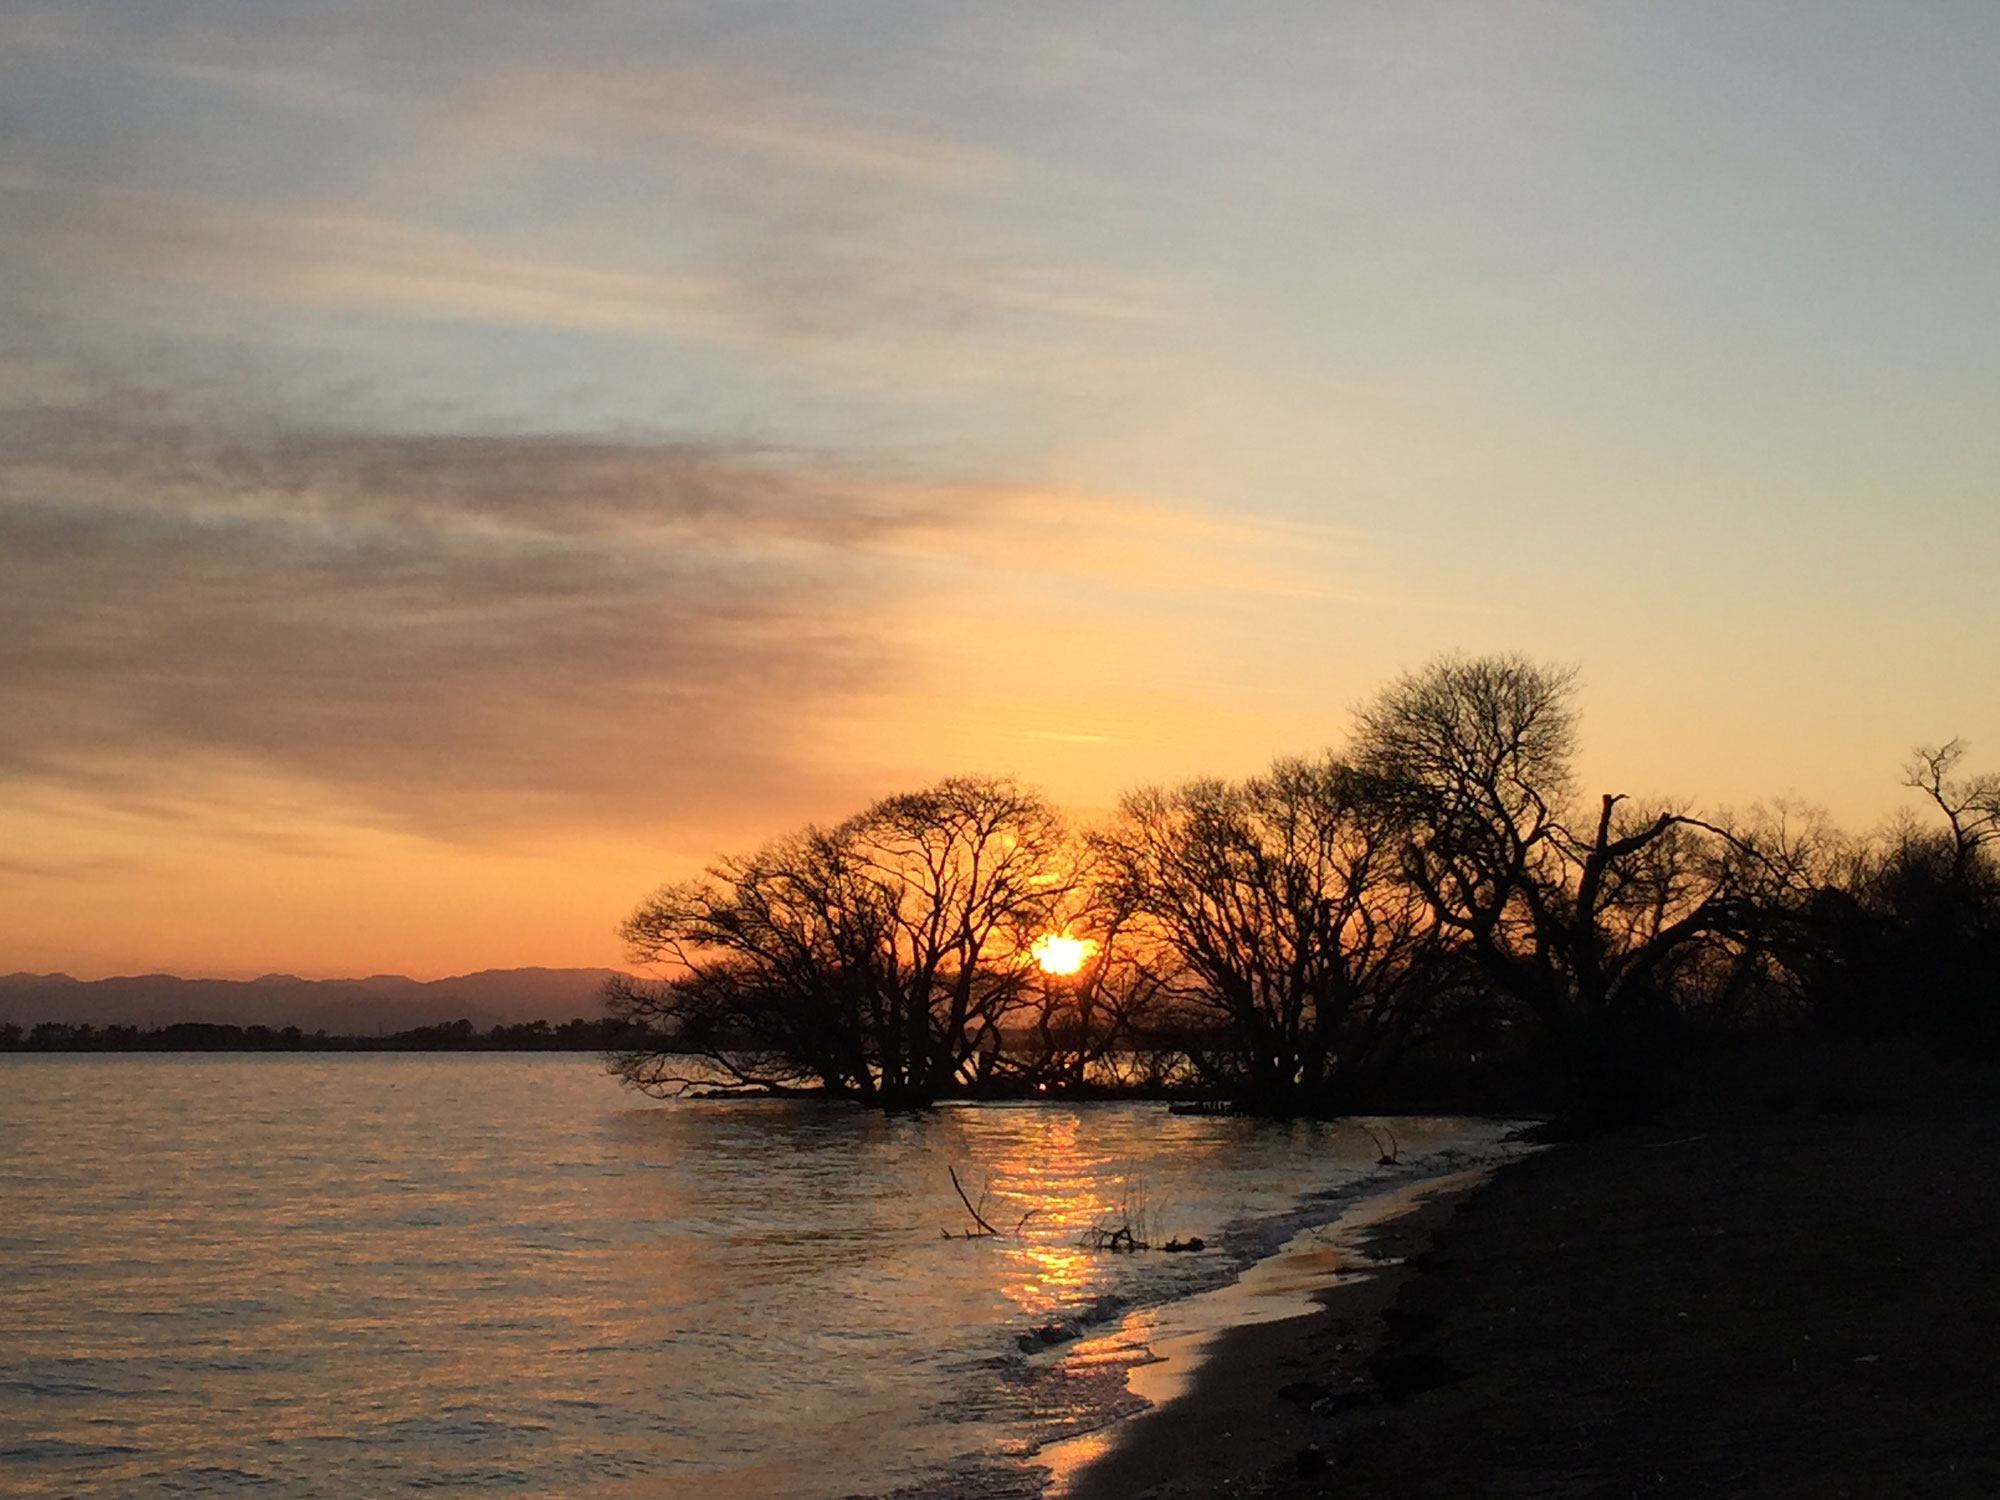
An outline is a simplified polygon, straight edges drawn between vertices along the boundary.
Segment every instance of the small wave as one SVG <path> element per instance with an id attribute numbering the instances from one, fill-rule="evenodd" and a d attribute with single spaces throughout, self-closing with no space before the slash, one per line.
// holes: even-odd
<path id="1" fill-rule="evenodd" d="M 179 1471 L 160 1479 L 160 1492 L 169 1494 L 206 1495 L 262 1488 L 280 1483 L 276 1476 L 221 1466 L 204 1466 Z"/>
<path id="2" fill-rule="evenodd" d="M 1033 1354 L 1074 1340 L 1090 1330 L 1116 1318 L 1132 1305 L 1131 1297 L 1104 1292 L 1070 1314 L 1015 1335 L 1016 1346 L 1024 1353 Z"/>
<path id="3" fill-rule="evenodd" d="M 149 1393 L 115 1388 L 84 1381 L 56 1378 L 41 1378 L 28 1377 L 0 1381 L 0 1394 L 10 1394 L 43 1399 L 79 1399 L 102 1400 L 125 1399 Z"/>
<path id="4" fill-rule="evenodd" d="M 532 1481 L 528 1474 L 518 1469 L 495 1467 L 443 1469 L 409 1477 L 402 1482 L 407 1488 L 423 1490 L 444 1489 L 458 1489 L 481 1493 L 498 1488 L 519 1489 L 528 1487 Z"/>
<path id="5" fill-rule="evenodd" d="M 14 1460 L 30 1462 L 69 1462 L 128 1457 L 140 1453 L 140 1449 L 122 1444 L 87 1444 L 49 1438 L 30 1440 L 0 1448 L 0 1460 Z"/>
<path id="6" fill-rule="evenodd" d="M 1045 1486 L 1045 1471 L 1015 1464 L 996 1462 L 989 1458 L 971 1456 L 952 1464 L 940 1466 L 922 1481 L 874 1496 L 852 1494 L 844 1500 L 939 1500 L 943 1496 L 953 1500 L 1039 1500 Z"/>
<path id="7" fill-rule="evenodd" d="M 934 1422 L 1001 1424 L 1015 1435 L 1007 1444 L 1008 1463 L 968 1456 L 965 1465 L 910 1490 L 898 1490 L 878 1500 L 1040 1496 L 1046 1475 L 1025 1461 L 1049 1444 L 1111 1426 L 1151 1404 L 1128 1391 L 1128 1372 L 1155 1359 L 1134 1317 L 1229 1286 L 1251 1266 L 1282 1250 L 1297 1234 L 1333 1223 L 1360 1203 L 1513 1154 L 1504 1144 L 1471 1149 L 1450 1146 L 1361 1170 L 1348 1180 L 1301 1194 L 1288 1209 L 1225 1223 L 1201 1253 L 1133 1257 L 1118 1292 L 1100 1293 L 1051 1320 L 1006 1330 L 1007 1349 L 986 1358 L 966 1361 L 957 1366 L 959 1393 L 934 1405 L 927 1416 Z"/>
<path id="8" fill-rule="evenodd" d="M 394 1440 L 426 1446 L 441 1445 L 469 1446 L 506 1444 L 522 1440 L 544 1440 L 552 1436 L 549 1424 L 533 1421 L 509 1421 L 483 1416 L 447 1416 L 411 1417 L 394 1422 L 388 1429 Z"/>

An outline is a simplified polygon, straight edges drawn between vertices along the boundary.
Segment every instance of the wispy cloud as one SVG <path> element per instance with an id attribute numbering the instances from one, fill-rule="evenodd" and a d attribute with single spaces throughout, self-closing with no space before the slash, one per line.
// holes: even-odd
<path id="1" fill-rule="evenodd" d="M 101 857 L 60 861 L 39 861 L 0 857 L 0 879 L 13 879 L 29 881 L 61 880 L 68 881 L 86 881 L 100 879 L 108 875 L 127 874 L 141 867 L 133 860 Z"/>
<path id="2" fill-rule="evenodd" d="M 935 753 L 926 722 L 956 712 L 969 670 L 990 689 L 1009 681 L 1006 642 L 1059 638 L 1112 673 L 1142 674 L 1208 597 L 1323 598 L 1329 564 L 1355 552 L 1344 535 L 1215 518 L 1134 497 L 871 478 L 791 457 L 709 446 L 538 436 L 420 436 L 362 431 L 260 432 L 99 407 L 0 414 L 0 690 L 13 710 L 0 725 L 0 777 L 135 807 L 185 808 L 188 787 L 256 777 L 321 788 L 328 802 L 431 833 L 473 835 L 537 825 L 666 822 L 723 807 L 801 805 L 877 765 Z M 880 727 L 860 760 L 832 748 L 859 715 Z M 1099 742 L 1095 726 L 1041 725 L 1064 740 Z M 1140 639 L 1102 619 L 1106 609 L 1149 622 Z"/>
<path id="3" fill-rule="evenodd" d="M 461 321 L 741 351 L 836 377 L 860 364 L 935 384 L 1015 378 L 1021 353 L 950 337 L 941 347 L 928 340 L 974 320 L 1011 327 L 1003 342 L 1062 340 L 1065 327 L 1143 324 L 1159 316 L 1164 289 L 1144 277 L 1035 265 L 863 239 L 827 226 L 788 239 L 774 230 L 732 257 L 701 256 L 687 269 L 660 265 L 657 251 L 630 263 L 527 252 L 507 241 L 357 212 L 235 202 L 194 191 L 61 183 L 29 167 L 0 165 L 0 251 L 15 268 L 14 295 L 0 294 L 0 313 L 16 321 L 102 322 L 107 307 L 157 317 L 162 294 L 259 300 L 276 311 L 315 309 Z M 212 325 L 213 308 L 197 303 L 183 317 L 193 331 Z"/>
<path id="4" fill-rule="evenodd" d="M 726 318 L 727 283 L 705 276 L 597 267 L 496 251 L 463 236 L 371 216 L 235 204 L 194 194 L 56 184 L 18 168 L 0 178 L 9 227 L 0 232 L 20 261 L 51 273 L 66 267 L 72 298 L 88 296 L 95 278 L 172 276 L 271 300 L 590 330 L 722 339 L 743 337 L 741 322 Z"/>
<path id="5" fill-rule="evenodd" d="M 28 782 L 144 786 L 163 765 L 206 756 L 274 769 L 437 833 L 564 819 L 592 821 L 664 816 L 710 799 L 752 796 L 759 783 L 811 781 L 814 715 L 843 694 L 873 685 L 887 662 L 871 620 L 870 583 L 882 570 L 878 544 L 904 526 L 949 524 L 825 477 L 780 470 L 742 455 L 612 442 L 314 434 L 266 441 L 124 423 L 102 415 L 13 413 L 0 427 L 0 687 L 11 709 L 0 729 L 0 773 Z"/>

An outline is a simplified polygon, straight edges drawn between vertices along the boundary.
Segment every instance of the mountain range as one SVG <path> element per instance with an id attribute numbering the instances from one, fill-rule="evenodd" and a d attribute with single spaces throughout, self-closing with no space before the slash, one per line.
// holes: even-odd
<path id="1" fill-rule="evenodd" d="M 393 974 L 351 979 L 308 979 L 274 973 L 250 980 L 193 979 L 154 974 L 81 981 L 64 974 L 17 973 L 0 976 L 0 1023 L 30 1027 L 43 1022 L 154 1027 L 189 1021 L 321 1031 L 337 1035 L 382 1034 L 465 1019 L 481 1029 L 542 1019 L 556 1022 L 601 1015 L 601 987 L 617 970 L 521 968 L 485 971 L 425 982 Z"/>

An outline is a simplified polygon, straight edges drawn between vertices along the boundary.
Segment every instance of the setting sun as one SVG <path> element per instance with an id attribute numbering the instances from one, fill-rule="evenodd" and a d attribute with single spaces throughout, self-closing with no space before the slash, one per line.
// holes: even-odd
<path id="1" fill-rule="evenodd" d="M 1033 942 L 1031 952 L 1042 972 L 1054 975 L 1073 975 L 1081 969 L 1097 946 L 1094 941 L 1060 934 L 1044 934 Z"/>

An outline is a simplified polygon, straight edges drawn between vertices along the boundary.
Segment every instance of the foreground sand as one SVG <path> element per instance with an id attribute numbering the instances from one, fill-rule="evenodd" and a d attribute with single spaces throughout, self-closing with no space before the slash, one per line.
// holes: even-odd
<path id="1" fill-rule="evenodd" d="M 1077 1500 L 1251 1495 L 1379 1500 L 1425 1497 L 1836 1496 L 2000 1496 L 2000 1112 L 1937 1107 L 1859 1117 L 1788 1116 L 1693 1130 L 1637 1132 L 1558 1148 L 1502 1169 L 1487 1187 L 1389 1225 L 1383 1253 L 1422 1251 L 1415 1264 L 1328 1293 L 1326 1313 L 1235 1331 L 1222 1340 L 1187 1395 L 1129 1423 L 1116 1449 L 1076 1481 Z"/>

